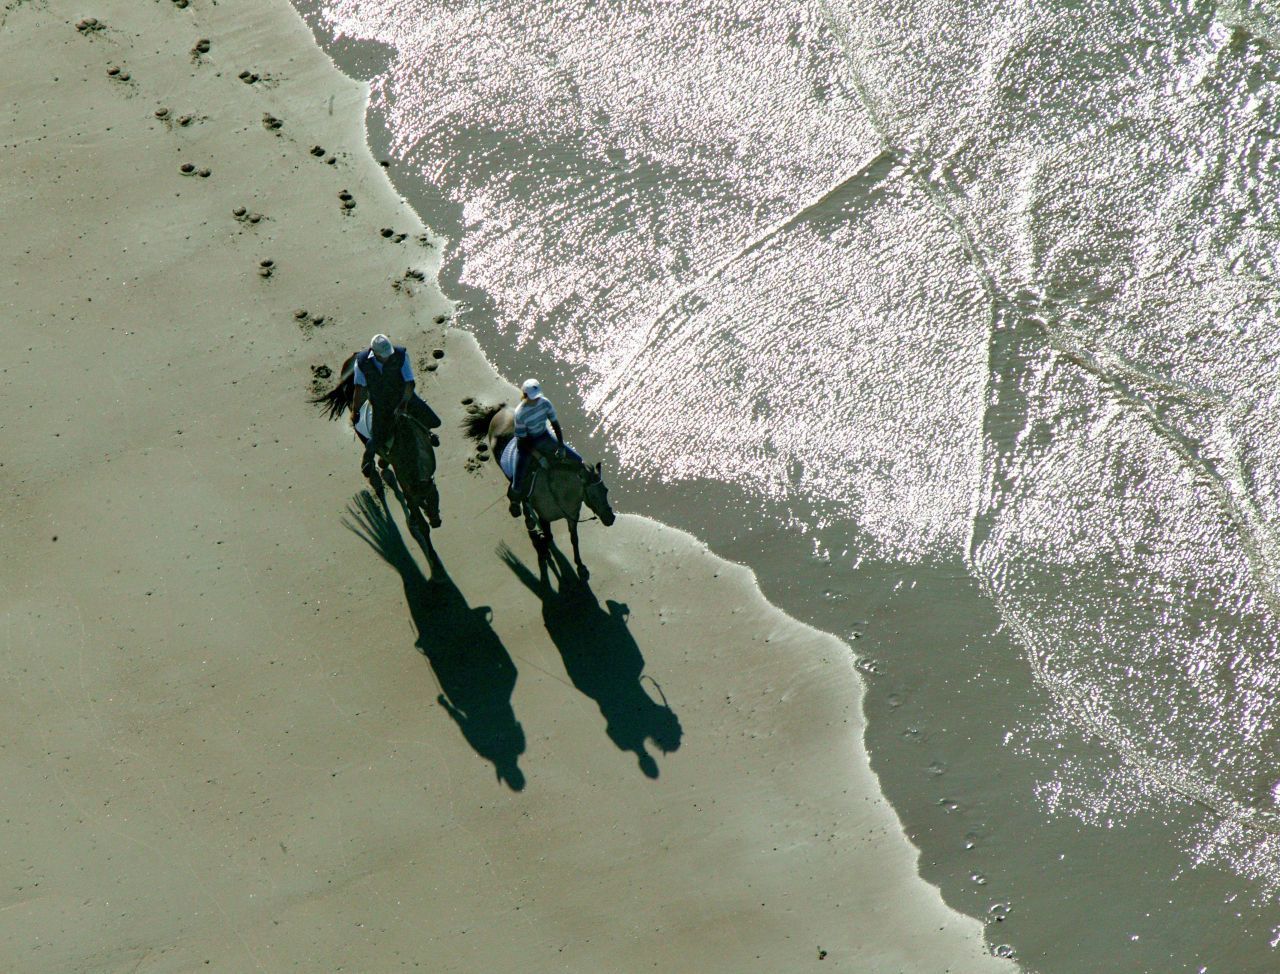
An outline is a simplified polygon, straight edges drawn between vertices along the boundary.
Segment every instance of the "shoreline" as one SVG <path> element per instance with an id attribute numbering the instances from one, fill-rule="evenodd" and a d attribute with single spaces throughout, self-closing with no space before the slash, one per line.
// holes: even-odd
<path id="1" fill-rule="evenodd" d="M 491 503 L 502 489 L 486 466 L 477 478 L 456 427 L 461 398 L 511 395 L 468 333 L 445 328 L 451 308 L 434 286 L 441 248 L 412 245 L 424 228 L 375 163 L 364 134 L 367 87 L 340 76 L 291 5 L 194 1 L 188 8 L 104 4 L 93 32 L 40 6 L 9 10 L 0 42 L 22 80 L 5 134 L 25 197 L 12 207 L 27 240 L 8 302 L 23 348 L 13 381 L 33 415 L 3 424 L 16 446 L 4 478 L 14 492 L 1 529 L 11 549 L 41 552 L 4 570 L 7 771 L 13 832 L 0 935 L 17 970 L 270 970 L 316 960 L 374 970 L 444 962 L 447 969 L 629 969 L 641 963 L 709 970 L 777 970 L 821 958 L 837 970 L 1008 970 L 983 948 L 980 924 L 952 912 L 915 873 L 915 856 L 865 761 L 860 685 L 845 644 L 787 617 L 763 599 L 751 570 L 716 557 L 692 535 L 625 513 L 609 533 L 583 532 L 591 587 L 570 594 L 538 581 L 524 530 Z M 428 588 L 399 519 L 360 505 L 355 445 L 305 403 L 310 367 L 333 366 L 375 329 L 411 346 L 423 393 L 445 420 L 439 468 L 444 527 L 433 535 L 449 574 Z M 68 358 L 79 379 L 68 402 L 49 394 Z M 36 137 L 50 84 L 61 113 Z M 410 232 L 407 246 L 382 239 L 380 227 Z M 405 263 L 426 275 L 422 288 L 406 282 Z M 358 206 L 343 212 L 336 194 L 349 188 Z M 233 215 L 237 205 L 264 218 L 251 225 Z"/>

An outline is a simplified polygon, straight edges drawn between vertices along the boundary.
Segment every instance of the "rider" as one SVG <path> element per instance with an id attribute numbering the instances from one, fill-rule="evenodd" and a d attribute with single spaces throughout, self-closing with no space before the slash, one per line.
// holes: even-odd
<path id="1" fill-rule="evenodd" d="M 563 435 L 554 406 L 542 393 L 539 381 L 531 378 L 523 382 L 521 402 L 515 410 L 515 435 L 517 439 L 517 454 L 514 477 L 508 491 L 509 509 L 512 516 L 517 518 L 521 513 L 521 502 L 525 493 L 525 477 L 530 455 L 536 450 L 541 450 L 554 445 L 558 440 L 558 448 L 565 455 L 580 463 L 582 457 L 565 443 Z M 548 429 L 548 425 L 554 432 L 554 441 Z"/>
<path id="2" fill-rule="evenodd" d="M 362 473 L 369 477 L 375 453 L 384 453 L 395 421 L 406 414 L 429 430 L 439 427 L 442 421 L 422 399 L 415 394 L 415 379 L 405 347 L 394 345 L 386 335 L 378 334 L 373 337 L 368 348 L 357 354 L 354 364 L 353 380 L 355 386 L 351 409 L 351 423 L 357 425 L 362 407 L 367 399 L 371 407 L 372 421 L 361 464 Z"/>

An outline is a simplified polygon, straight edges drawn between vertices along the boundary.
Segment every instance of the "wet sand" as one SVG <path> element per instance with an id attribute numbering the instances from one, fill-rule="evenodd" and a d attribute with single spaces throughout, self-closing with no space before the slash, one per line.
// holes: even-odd
<path id="1" fill-rule="evenodd" d="M 11 971 L 364 970 L 742 970 L 1007 971 L 983 946 L 979 924 L 952 912 L 916 874 L 916 857 L 867 766 L 851 647 L 793 621 L 763 601 L 749 572 L 712 556 L 695 538 L 624 512 L 615 527 L 583 526 L 588 586 L 557 556 L 543 579 L 521 525 L 507 517 L 497 474 L 456 431 L 465 398 L 511 398 L 434 284 L 441 245 L 397 196 L 363 140 L 365 88 L 336 72 L 287 2 L 8 4 L 0 14 L 0 48 L 12 97 L 0 129 L 7 157 L 8 247 L 3 284 L 11 407 L 4 418 L 3 597 L 3 896 L 0 900 L 0 954 Z M 355 442 L 305 401 L 347 353 L 379 329 L 411 347 L 424 395 L 445 419 L 439 471 L 443 518 L 434 568 L 409 536 L 395 500 L 386 509 L 361 491 Z"/>

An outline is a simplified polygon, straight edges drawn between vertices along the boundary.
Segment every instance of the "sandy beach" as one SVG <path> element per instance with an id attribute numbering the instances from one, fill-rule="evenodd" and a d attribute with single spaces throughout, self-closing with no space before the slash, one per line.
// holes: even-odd
<path id="1" fill-rule="evenodd" d="M 2 678 L 0 967 L 11 972 L 310 971 L 1006 971 L 975 921 L 952 912 L 916 873 L 916 855 L 868 769 L 853 652 L 843 641 L 798 624 L 763 600 L 749 571 L 717 558 L 691 536 L 627 513 L 627 484 L 611 482 L 619 523 L 582 527 L 589 586 L 557 558 L 545 582 L 522 525 L 507 516 L 499 473 L 458 432 L 466 400 L 513 399 L 434 283 L 443 245 L 396 194 L 364 138 L 366 87 L 339 74 L 287 1 L 10 2 L 0 8 L 0 57 L 10 97 L 0 122 L 7 241 L 0 278 L 10 405 L 0 422 Z M 362 491 L 355 440 L 306 401 L 343 358 L 383 330 L 412 351 L 421 393 L 444 418 L 438 480 L 444 525 L 432 535 L 443 567 L 433 577 L 394 500 L 384 509 Z"/>

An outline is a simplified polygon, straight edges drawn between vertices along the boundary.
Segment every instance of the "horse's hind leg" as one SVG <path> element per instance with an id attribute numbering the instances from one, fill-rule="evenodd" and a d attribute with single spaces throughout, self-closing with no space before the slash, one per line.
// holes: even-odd
<path id="1" fill-rule="evenodd" d="M 588 579 L 590 573 L 581 558 L 579 549 L 578 524 L 576 520 L 569 519 L 567 523 L 570 536 L 575 564 L 577 568 L 579 577 L 584 581 Z"/>

